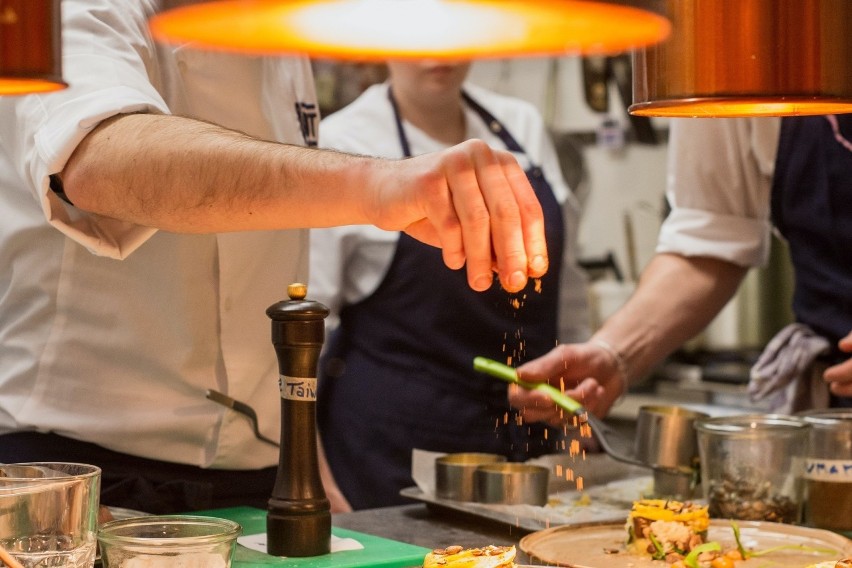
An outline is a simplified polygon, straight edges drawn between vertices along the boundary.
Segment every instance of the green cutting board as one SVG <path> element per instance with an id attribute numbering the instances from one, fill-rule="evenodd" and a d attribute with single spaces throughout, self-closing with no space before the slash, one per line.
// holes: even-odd
<path id="1" fill-rule="evenodd" d="M 395 568 L 422 566 L 423 560 L 430 549 L 333 526 L 332 533 L 337 537 L 355 539 L 365 547 L 360 550 L 342 551 L 314 557 L 296 558 L 283 558 L 270 555 L 238 545 L 236 550 L 233 568 L 263 568 L 267 567 L 290 568 L 355 568 L 362 567 Z M 240 524 L 243 529 L 243 535 L 261 534 L 266 531 L 266 510 L 249 507 L 237 507 L 199 512 L 194 514 L 230 519 Z"/>

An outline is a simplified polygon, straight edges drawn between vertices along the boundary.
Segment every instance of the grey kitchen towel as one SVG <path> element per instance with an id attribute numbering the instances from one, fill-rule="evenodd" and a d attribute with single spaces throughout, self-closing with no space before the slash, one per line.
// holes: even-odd
<path id="1" fill-rule="evenodd" d="M 748 391 L 751 401 L 755 403 L 766 402 L 771 413 L 790 414 L 807 409 L 826 408 L 829 403 L 829 393 L 827 385 L 822 377 L 826 366 L 817 362 L 819 356 L 828 352 L 830 348 L 829 341 L 815 332 L 807 325 L 800 323 L 793 323 L 785 327 L 772 338 L 751 370 Z"/>

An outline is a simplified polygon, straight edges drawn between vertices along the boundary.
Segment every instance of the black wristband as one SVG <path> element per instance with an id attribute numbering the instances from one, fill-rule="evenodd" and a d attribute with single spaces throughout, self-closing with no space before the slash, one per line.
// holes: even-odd
<path id="1" fill-rule="evenodd" d="M 70 205 L 74 205 L 71 201 L 66 195 L 64 191 L 64 186 L 62 180 L 58 174 L 53 174 L 49 176 L 49 185 L 51 190 L 59 197 L 64 201 Z"/>

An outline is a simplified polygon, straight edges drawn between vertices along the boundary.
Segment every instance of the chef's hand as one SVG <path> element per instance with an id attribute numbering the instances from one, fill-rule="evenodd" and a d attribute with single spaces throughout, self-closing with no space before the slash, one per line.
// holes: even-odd
<path id="1" fill-rule="evenodd" d="M 106 522 L 114 520 L 114 517 L 111 510 L 106 506 L 100 504 L 97 517 L 98 524 L 102 524 Z"/>
<path id="2" fill-rule="evenodd" d="M 353 511 L 352 507 L 337 484 L 327 460 L 321 438 L 317 435 L 317 444 L 319 472 L 325 493 L 330 505 L 330 512 L 333 514 L 345 513 Z"/>
<path id="3" fill-rule="evenodd" d="M 529 382 L 547 382 L 560 389 L 579 402 L 589 411 L 603 418 L 614 403 L 626 390 L 626 379 L 623 367 L 613 353 L 599 342 L 593 340 L 585 343 L 559 345 L 543 356 L 522 365 L 517 369 L 520 379 Z M 574 419 L 551 402 L 543 392 L 524 389 L 516 385 L 509 385 L 509 403 L 522 413 L 525 421 L 540 421 L 558 427 Z"/>
<path id="4" fill-rule="evenodd" d="M 845 397 L 852 397 L 852 358 L 841 363 L 828 368 L 824 374 L 824 379 L 828 382 L 831 393 L 836 396 Z M 847 336 L 841 339 L 838 344 L 840 350 L 846 353 L 852 353 L 852 331 Z"/>
<path id="5" fill-rule="evenodd" d="M 509 152 L 492 149 L 481 140 L 470 140 L 443 151 L 387 163 L 387 167 L 375 168 L 371 185 L 377 190 L 366 206 L 372 223 L 383 229 L 402 230 L 425 243 L 441 247 L 445 264 L 452 269 L 459 269 L 466 264 L 469 285 L 475 290 L 484 291 L 493 284 L 493 270 L 497 271 L 502 287 L 511 292 L 519 291 L 525 286 L 529 277 L 538 278 L 548 270 L 548 259 L 544 234 L 544 222 L 541 207 L 521 167 Z"/>

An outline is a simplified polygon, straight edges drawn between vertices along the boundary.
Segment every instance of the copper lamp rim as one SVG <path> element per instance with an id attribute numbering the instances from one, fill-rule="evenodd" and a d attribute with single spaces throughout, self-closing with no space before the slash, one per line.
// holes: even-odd
<path id="1" fill-rule="evenodd" d="M 741 110 L 748 105 L 748 116 L 804 116 L 852 113 L 852 97 L 843 97 L 796 95 L 781 95 L 763 94 L 760 95 L 691 97 L 681 99 L 675 98 L 636 103 L 629 107 L 628 112 L 633 115 L 642 116 L 680 118 L 729 118 L 745 116 Z"/>
<path id="2" fill-rule="evenodd" d="M 68 85 L 62 80 L 61 39 L 61 11 L 60 0 L 2 0 L 2 17 L 0 17 L 0 96 L 17 96 L 32 93 L 44 93 L 65 89 Z"/>
<path id="3" fill-rule="evenodd" d="M 632 114 L 645 116 L 688 117 L 784 116 L 852 113 L 852 76 L 848 72 L 848 62 L 852 54 L 852 36 L 847 32 L 852 18 L 852 2 L 843 0 L 661 0 L 672 22 L 673 32 L 666 42 L 635 50 L 633 58 L 633 105 L 629 110 Z"/>
<path id="4" fill-rule="evenodd" d="M 21 75 L 5 73 L 0 73 L 0 92 L 5 96 L 11 96 L 29 94 L 44 93 L 58 91 L 68 87 L 68 83 L 62 80 L 49 76 L 43 76 Z"/>
<path id="5" fill-rule="evenodd" d="M 661 41 L 669 35 L 672 24 L 663 16 L 641 8 L 609 3 L 604 0 L 432 0 L 419 5 L 433 6 L 425 14 L 441 18 L 437 27 L 429 21 L 420 21 L 416 3 L 384 0 L 218 0 L 173 9 L 153 17 L 149 23 L 153 36 L 163 43 L 194 43 L 197 47 L 255 54 L 289 53 L 324 58 L 364 61 L 394 59 L 471 59 L 621 52 Z M 462 19 L 473 14 L 473 18 L 465 21 L 465 37 L 452 33 Z M 382 6 L 381 10 L 373 13 L 373 21 L 363 17 L 370 3 Z M 334 28 L 336 19 L 343 20 Z"/>

